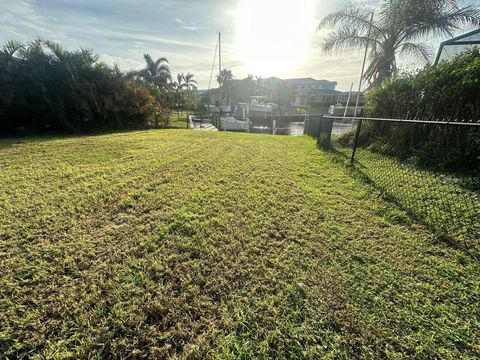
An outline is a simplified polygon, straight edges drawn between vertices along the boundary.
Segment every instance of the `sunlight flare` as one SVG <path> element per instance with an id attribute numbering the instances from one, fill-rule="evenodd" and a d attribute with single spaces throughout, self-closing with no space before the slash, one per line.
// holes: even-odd
<path id="1" fill-rule="evenodd" d="M 255 74 L 274 75 L 280 76 L 285 75 L 299 66 L 308 56 L 311 38 L 315 32 L 314 7 L 314 0 L 283 1 L 273 0 L 241 0 L 236 14 L 236 48 L 237 56 L 245 63 L 247 72 Z"/>

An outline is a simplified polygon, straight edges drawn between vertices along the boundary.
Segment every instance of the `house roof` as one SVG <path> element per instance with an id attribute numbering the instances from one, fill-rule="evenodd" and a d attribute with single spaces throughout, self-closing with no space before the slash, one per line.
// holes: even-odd
<path id="1" fill-rule="evenodd" d="M 313 83 L 319 83 L 332 84 L 336 84 L 336 82 L 335 81 L 321 80 L 317 80 L 313 78 L 309 77 L 305 78 L 298 78 L 288 79 L 284 80 L 294 85 L 304 84 Z"/>
<path id="2" fill-rule="evenodd" d="M 276 82 L 284 81 L 283 79 L 276 77 L 273 76 L 268 78 L 262 79 L 259 80 L 263 81 L 278 81 Z"/>
<path id="3" fill-rule="evenodd" d="M 458 43 L 458 41 L 463 40 L 477 34 L 480 34 L 480 29 L 477 29 L 472 31 L 461 35 L 442 42 L 442 44 L 454 43 Z M 478 39 L 474 42 L 478 43 Z"/>
<path id="4" fill-rule="evenodd" d="M 293 86 L 297 85 L 308 84 L 337 84 L 337 81 L 321 80 L 317 80 L 313 78 L 309 77 L 304 78 L 282 79 L 275 77 L 271 77 L 263 79 L 259 79 L 257 86 L 269 91 L 271 87 L 279 84 L 285 82 Z M 245 83 L 245 79 L 232 79 L 231 83 L 233 87 L 239 86 L 243 86 Z M 213 88 L 209 90 L 210 92 L 214 91 L 219 91 L 220 88 Z"/>
<path id="5" fill-rule="evenodd" d="M 446 47 L 450 47 L 454 49 L 453 52 L 458 53 L 462 51 L 470 46 L 476 45 L 480 45 L 480 28 L 472 31 L 450 39 L 445 41 L 441 43 L 435 60 L 434 65 L 436 65 L 440 62 L 443 52 Z M 458 47 L 457 52 L 455 47 Z"/>

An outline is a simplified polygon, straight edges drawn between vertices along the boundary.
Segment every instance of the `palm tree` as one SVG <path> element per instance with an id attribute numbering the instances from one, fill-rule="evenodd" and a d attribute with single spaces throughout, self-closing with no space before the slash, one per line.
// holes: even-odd
<path id="1" fill-rule="evenodd" d="M 162 57 L 154 61 L 149 54 L 145 54 L 144 57 L 147 66 L 135 74 L 145 81 L 154 86 L 156 86 L 162 89 L 168 89 L 171 81 L 171 75 L 167 59 Z"/>
<path id="2" fill-rule="evenodd" d="M 429 46 L 421 42 L 429 35 L 447 35 L 452 36 L 454 30 L 459 29 L 461 25 L 480 25 L 480 11 L 476 6 L 470 5 L 461 6 L 457 0 L 382 0 L 380 7 L 374 18 L 371 34 L 368 39 L 368 34 L 371 12 L 367 7 L 354 3 L 324 18 L 319 25 L 317 29 L 333 28 L 322 45 L 323 51 L 327 53 L 365 47 L 368 41 L 370 45 L 369 59 L 370 63 L 365 73 L 365 80 L 369 81 L 371 85 L 377 85 L 397 70 L 397 56 L 406 55 L 429 63 L 432 51 Z"/>
<path id="3" fill-rule="evenodd" d="M 233 79 L 233 75 L 232 71 L 227 69 L 223 69 L 218 75 L 217 77 L 217 81 L 224 91 L 224 96 L 223 96 L 229 103 L 229 89 L 231 82 Z"/>
<path id="4" fill-rule="evenodd" d="M 16 53 L 20 51 L 25 49 L 25 45 L 15 40 L 10 40 L 9 42 L 8 40 L 0 50 L 0 56 L 6 60 L 8 61 L 14 57 Z"/>
<path id="5" fill-rule="evenodd" d="M 194 75 L 190 73 L 185 74 L 187 75 L 183 75 L 184 84 L 186 89 L 190 91 L 193 90 L 195 90 L 198 86 L 198 85 L 197 81 L 193 79 L 194 77 Z"/>
<path id="6" fill-rule="evenodd" d="M 172 83 L 172 86 L 175 91 L 180 91 L 184 88 L 185 88 L 186 83 L 185 85 L 184 77 L 183 73 L 178 73 L 177 76 L 177 81 Z"/>
<path id="7" fill-rule="evenodd" d="M 232 71 L 227 69 L 223 69 L 218 75 L 217 77 L 217 81 L 221 87 L 223 85 L 227 82 L 233 80 L 233 76 Z"/>

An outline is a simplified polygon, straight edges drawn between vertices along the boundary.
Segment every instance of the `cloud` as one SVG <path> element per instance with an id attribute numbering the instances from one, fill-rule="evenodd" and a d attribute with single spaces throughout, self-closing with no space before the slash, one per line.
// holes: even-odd
<path id="1" fill-rule="evenodd" d="M 221 30 L 223 35 L 223 61 L 225 66 L 232 69 L 237 79 L 247 75 L 246 64 L 239 60 L 235 46 L 236 36 L 236 19 L 240 0 L 78 0 L 0 0 L 0 43 L 15 38 L 25 42 L 40 37 L 59 42 L 67 49 L 90 48 L 100 54 L 102 60 L 110 64 L 116 63 L 124 70 L 131 70 L 143 66 L 143 53 L 149 53 L 154 57 L 164 56 L 168 58 L 173 72 L 193 72 L 201 88 L 207 87 L 210 77 L 217 31 Z M 289 73 L 283 75 L 291 77 L 308 76 L 338 81 L 340 89 L 348 89 L 352 81 L 358 81 L 361 62 L 361 53 L 352 53 L 327 57 L 319 51 L 320 42 L 327 32 L 318 32 L 313 34 L 310 56 Z M 328 14 L 345 5 L 350 0 L 316 0 L 313 17 L 316 23 Z M 376 6 L 380 0 L 366 0 L 369 5 Z M 275 16 L 270 13 L 264 16 Z"/>
<path id="2" fill-rule="evenodd" d="M 119 67 L 125 71 L 128 71 L 141 68 L 145 64 L 141 61 L 137 60 L 133 60 L 129 58 L 114 56 L 108 55 L 110 54 L 99 53 L 101 61 L 102 61 L 112 66 L 114 65 L 118 65 Z"/>
<path id="3" fill-rule="evenodd" d="M 180 24 L 182 25 L 183 29 L 194 31 L 202 29 L 202 27 L 187 23 L 184 21 L 178 18 L 175 18 L 175 21 Z"/>
<path id="4" fill-rule="evenodd" d="M 80 47 L 91 48 L 100 54 L 102 61 L 111 64 L 116 64 L 126 71 L 143 66 L 143 54 L 148 52 L 154 57 L 164 56 L 168 58 L 173 72 L 193 72 L 202 87 L 206 87 L 209 81 L 216 39 L 216 32 L 221 29 L 224 36 L 223 50 L 224 66 L 232 69 L 237 78 L 246 76 L 245 64 L 237 60 L 235 48 L 235 19 L 238 0 L 210 0 L 202 1 L 180 0 L 138 0 L 134 2 L 125 0 L 3 0 L 0 4 L 0 43 L 14 37 L 25 42 L 39 37 L 61 42 L 65 48 L 72 49 Z M 292 72 L 291 76 L 309 75 L 310 70 L 315 76 L 333 79 L 338 72 L 316 67 L 319 61 L 315 60 L 310 64 L 306 64 Z M 334 10 L 336 2 L 324 2 L 324 11 Z M 324 16 L 320 11 L 318 17 Z"/>

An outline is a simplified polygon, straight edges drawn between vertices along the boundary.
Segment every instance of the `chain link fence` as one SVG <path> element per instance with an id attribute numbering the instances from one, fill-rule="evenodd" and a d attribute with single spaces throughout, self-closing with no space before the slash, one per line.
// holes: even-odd
<path id="1" fill-rule="evenodd" d="M 457 122 L 396 119 L 345 118 L 330 116 L 321 116 L 306 122 L 305 134 L 317 138 L 319 147 L 332 150 L 334 157 L 348 168 L 352 173 L 373 185 L 387 198 L 436 231 L 477 257 L 480 257 L 480 122 Z M 330 142 L 332 124 L 338 121 L 344 123 L 349 120 L 354 124 L 353 130 L 340 135 L 334 135 Z"/>

